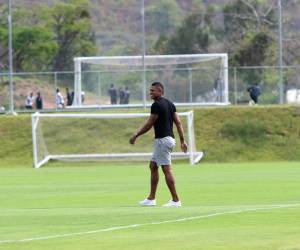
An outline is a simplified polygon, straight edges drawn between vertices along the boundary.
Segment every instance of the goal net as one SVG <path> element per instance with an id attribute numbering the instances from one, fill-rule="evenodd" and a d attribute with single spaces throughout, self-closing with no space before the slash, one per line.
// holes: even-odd
<path id="1" fill-rule="evenodd" d="M 135 56 L 82 57 L 78 57 L 74 58 L 74 89 L 75 95 L 73 107 L 96 106 L 111 105 L 110 101 L 108 91 L 112 83 L 119 93 L 127 87 L 130 92 L 130 101 L 124 105 L 139 106 L 147 106 L 152 102 L 148 97 L 148 88 L 153 81 L 161 81 L 165 86 L 165 96 L 167 97 L 178 105 L 224 105 L 229 104 L 228 89 L 228 59 L 227 54 L 185 54 L 181 55 L 157 55 Z M 123 104 L 119 95 L 117 105 Z M 85 93 L 85 99 L 83 103 L 82 93 Z"/>
<path id="2" fill-rule="evenodd" d="M 137 160 L 150 160 L 152 153 L 153 135 L 150 131 L 146 134 L 139 138 L 134 146 L 129 144 L 129 137 L 136 131 L 138 126 L 142 126 L 149 114 L 143 113 L 83 114 L 54 114 L 36 113 L 32 115 L 33 158 L 34 166 L 36 169 L 51 160 L 80 160 L 84 161 L 89 160 L 110 160 L 125 159 L 130 161 Z M 203 154 L 196 151 L 193 118 L 193 111 L 180 113 L 179 112 L 185 132 L 185 137 L 189 145 L 187 154 L 180 151 L 180 145 L 176 145 L 173 153 L 173 158 L 189 158 L 191 164 L 194 164 L 202 158 Z"/>

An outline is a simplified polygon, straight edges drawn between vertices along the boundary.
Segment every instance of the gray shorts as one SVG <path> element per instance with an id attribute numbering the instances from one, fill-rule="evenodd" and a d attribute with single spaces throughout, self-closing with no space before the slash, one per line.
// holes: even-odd
<path id="1" fill-rule="evenodd" d="M 153 153 L 151 161 L 156 162 L 156 163 L 158 166 L 165 165 L 171 165 L 171 153 L 176 143 L 175 144 L 175 139 L 169 136 L 166 137 L 157 139 L 155 139 L 153 146 Z"/>

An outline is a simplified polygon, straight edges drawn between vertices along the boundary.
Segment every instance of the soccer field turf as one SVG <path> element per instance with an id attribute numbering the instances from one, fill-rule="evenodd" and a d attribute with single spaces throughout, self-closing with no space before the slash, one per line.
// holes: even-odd
<path id="1" fill-rule="evenodd" d="M 138 201 L 146 197 L 149 187 L 149 173 L 145 163 L 135 163 L 131 165 L 101 164 L 56 163 L 47 165 L 40 169 L 20 168 L 0 168 L 0 250 L 57 250 L 142 249 L 203 249 L 207 250 L 262 249 L 295 250 L 300 249 L 300 163 L 203 164 L 192 167 L 187 164 L 178 163 L 173 166 L 177 182 L 177 189 L 183 204 L 182 208 L 164 208 L 160 206 L 170 199 L 162 173 L 157 196 L 158 207 L 138 207 Z"/>

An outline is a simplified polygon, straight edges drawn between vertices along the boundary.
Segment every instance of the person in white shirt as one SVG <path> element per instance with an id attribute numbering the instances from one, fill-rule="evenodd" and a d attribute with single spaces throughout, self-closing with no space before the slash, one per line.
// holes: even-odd
<path id="1" fill-rule="evenodd" d="M 56 91 L 56 107 L 59 108 L 64 108 L 64 106 L 65 106 L 63 97 L 58 88 Z"/>
<path id="2" fill-rule="evenodd" d="M 33 99 L 33 94 L 31 91 L 30 95 L 27 96 L 25 106 L 26 109 L 32 109 L 33 107 L 33 101 L 34 97 Z"/>

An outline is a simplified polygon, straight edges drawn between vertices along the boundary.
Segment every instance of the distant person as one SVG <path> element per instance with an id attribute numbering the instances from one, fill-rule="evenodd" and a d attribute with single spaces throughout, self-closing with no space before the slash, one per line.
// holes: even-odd
<path id="1" fill-rule="evenodd" d="M 218 77 L 216 80 L 215 78 L 213 90 L 215 101 L 221 101 L 221 96 L 222 92 L 221 90 L 222 86 L 222 82 L 220 78 Z"/>
<path id="2" fill-rule="evenodd" d="M 73 105 L 74 99 L 74 91 L 71 92 L 72 103 Z"/>
<path id="3" fill-rule="evenodd" d="M 129 104 L 130 96 L 130 92 L 127 86 L 125 89 L 124 100 L 124 104 Z"/>
<path id="4" fill-rule="evenodd" d="M 258 103 L 258 98 L 261 94 L 261 88 L 258 83 L 255 83 L 255 84 L 247 89 L 247 90 L 249 93 L 250 97 L 255 105 L 256 104 Z"/>
<path id="5" fill-rule="evenodd" d="M 125 92 L 121 86 L 119 89 L 119 104 L 124 104 L 125 102 Z"/>
<path id="6" fill-rule="evenodd" d="M 66 94 L 67 106 L 71 106 L 73 102 L 73 99 L 71 93 L 69 92 L 69 88 L 66 88 Z"/>
<path id="7" fill-rule="evenodd" d="M 63 97 L 58 88 L 57 87 L 56 94 L 56 107 L 62 109 L 60 108 L 64 108 L 65 107 L 65 103 Z"/>
<path id="8" fill-rule="evenodd" d="M 33 93 L 32 92 L 26 97 L 25 108 L 29 110 L 33 109 Z"/>
<path id="9" fill-rule="evenodd" d="M 110 97 L 110 100 L 112 105 L 117 104 L 117 90 L 114 86 L 114 84 L 111 84 L 108 92 Z"/>
<path id="10" fill-rule="evenodd" d="M 85 101 L 85 93 L 83 90 L 81 93 L 81 103 L 83 104 Z"/>
<path id="11" fill-rule="evenodd" d="M 43 100 L 40 92 L 37 92 L 37 96 L 35 100 L 36 108 L 38 110 L 42 110 L 43 108 Z"/>

